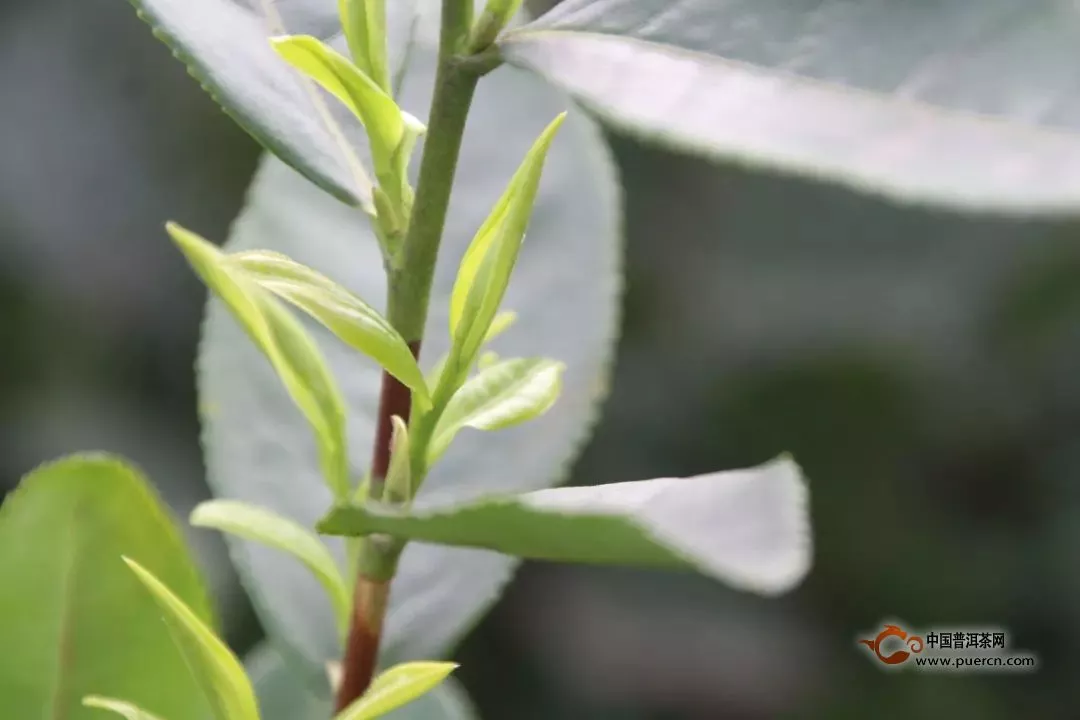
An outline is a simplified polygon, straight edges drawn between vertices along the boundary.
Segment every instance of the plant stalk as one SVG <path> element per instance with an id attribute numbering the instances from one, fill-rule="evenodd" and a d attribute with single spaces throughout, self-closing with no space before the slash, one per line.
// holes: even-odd
<path id="1" fill-rule="evenodd" d="M 439 59 L 435 87 L 411 220 L 401 250 L 400 260 L 388 276 L 388 319 L 418 357 L 428 313 L 432 282 L 469 109 L 481 74 L 458 55 L 470 29 L 472 0 L 443 0 Z M 342 664 L 342 680 L 336 696 L 336 712 L 341 712 L 365 692 L 374 676 L 391 582 L 403 544 L 387 537 L 371 536 L 361 539 L 353 611 Z M 369 487 L 370 498 L 382 498 L 390 456 L 392 416 L 396 414 L 408 423 L 411 407 L 410 390 L 384 372 Z"/>

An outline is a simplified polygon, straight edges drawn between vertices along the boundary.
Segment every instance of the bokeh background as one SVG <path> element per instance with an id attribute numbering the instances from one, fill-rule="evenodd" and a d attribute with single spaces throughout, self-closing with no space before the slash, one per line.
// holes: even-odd
<path id="1" fill-rule="evenodd" d="M 1080 378 L 1080 229 L 1075 222 L 970 217 L 895 205 L 830 187 L 682 158 L 612 135 L 626 190 L 627 288 L 623 334 L 607 412 L 571 479 L 586 484 L 708 471 L 763 462 L 785 449 L 794 453 L 811 478 L 817 564 L 806 583 L 787 597 L 761 600 L 694 577 L 526 564 L 502 601 L 457 653 L 463 678 L 485 718 L 625 720 L 804 718 L 1073 718 L 1080 637 Z M 119 0 L 0 0 L 0 490 L 45 459 L 81 449 L 122 452 L 143 466 L 181 517 L 205 495 L 192 368 L 204 294 L 162 232 L 162 221 L 175 217 L 220 239 L 239 206 L 259 153 Z M 1024 677 L 885 674 L 869 663 L 853 642 L 888 616 L 916 625 L 990 624 L 1007 626 L 1015 645 L 1041 654 L 1041 672 Z M 242 651 L 262 636 L 218 539 L 210 533 L 190 534 L 215 588 L 230 641 Z"/>

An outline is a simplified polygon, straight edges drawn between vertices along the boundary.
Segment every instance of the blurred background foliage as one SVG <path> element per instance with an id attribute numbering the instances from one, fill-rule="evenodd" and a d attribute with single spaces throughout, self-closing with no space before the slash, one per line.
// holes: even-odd
<path id="1" fill-rule="evenodd" d="M 730 718 L 1071 718 L 1080 624 L 1075 549 L 1080 542 L 1080 381 L 1080 235 L 1075 221 L 975 218 L 894 205 L 831 187 L 677 157 L 612 136 L 625 187 L 627 266 L 624 331 L 607 412 L 572 478 L 581 484 L 695 473 L 761 462 L 788 449 L 811 477 L 817 565 L 808 581 L 790 596 L 765 600 L 678 575 L 527 564 L 498 606 L 457 653 L 463 678 L 485 718 L 635 720 Z M 0 488 L 8 489 L 38 462 L 83 448 L 119 451 L 143 466 L 180 517 L 207 494 L 202 475 L 192 367 L 204 292 L 162 232 L 162 222 L 173 217 L 219 240 L 241 204 L 259 149 L 211 103 L 121 0 L 0 0 L 0 425 Z M 918 625 L 1002 624 L 1012 632 L 1014 646 L 1038 651 L 1044 665 L 1038 675 L 954 677 L 880 673 L 853 643 L 886 616 Z M 189 531 L 216 593 L 230 641 L 242 651 L 261 635 L 216 534 Z"/>

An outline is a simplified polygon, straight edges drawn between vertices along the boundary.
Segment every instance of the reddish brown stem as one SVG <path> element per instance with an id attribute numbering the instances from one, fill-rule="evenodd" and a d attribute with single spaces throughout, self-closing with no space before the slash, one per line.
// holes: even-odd
<path id="1" fill-rule="evenodd" d="M 409 389 L 394 377 L 384 372 L 378 413 L 376 434 L 372 453 L 371 474 L 371 497 L 381 497 L 383 484 L 389 467 L 392 435 L 392 416 L 397 415 L 407 424 L 409 420 L 411 407 L 411 395 Z M 415 357 L 419 358 L 420 344 L 419 341 L 408 344 Z"/>
<path id="2" fill-rule="evenodd" d="M 375 672 L 383 622 L 389 591 L 389 582 L 375 582 L 359 576 L 355 588 L 352 620 L 343 661 L 341 683 L 337 693 L 335 714 L 339 713 L 362 695 L 370 684 Z"/>
<path id="3" fill-rule="evenodd" d="M 389 580 L 370 578 L 361 574 L 357 577 L 354 591 L 353 610 L 342 665 L 341 683 L 337 692 L 335 713 L 341 712 L 364 693 L 372 681 L 376 668 L 382 628 L 389 592 Z M 392 429 L 391 419 L 395 414 L 408 423 L 411 409 L 411 395 L 409 389 L 388 373 L 384 373 L 379 405 L 376 435 L 372 454 L 370 496 L 380 498 L 390 460 Z M 420 345 L 419 341 L 408 344 L 415 357 L 419 357 Z"/>

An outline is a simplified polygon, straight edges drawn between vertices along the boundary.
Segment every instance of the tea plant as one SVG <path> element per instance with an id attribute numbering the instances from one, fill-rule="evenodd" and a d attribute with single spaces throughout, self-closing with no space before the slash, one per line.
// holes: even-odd
<path id="1" fill-rule="evenodd" d="M 375 718 L 430 692 L 432 717 L 468 717 L 472 712 L 445 680 L 454 664 L 420 659 L 442 657 L 495 598 L 518 558 L 694 571 L 751 591 L 776 594 L 795 585 L 809 568 L 810 544 L 804 482 L 787 456 L 753 469 L 574 488 L 555 488 L 605 392 L 616 315 L 617 187 L 594 126 L 558 94 L 529 78 L 492 72 L 509 59 L 575 90 L 585 103 L 649 129 L 657 119 L 639 107 L 606 107 L 606 36 L 561 29 L 560 18 L 625 19 L 626 2 L 570 2 L 533 25 L 510 29 L 521 0 L 443 0 L 441 9 L 382 0 L 339 0 L 331 26 L 323 3 L 262 0 L 253 8 L 225 0 L 133 0 L 142 16 L 221 106 L 272 154 L 256 177 L 247 206 L 223 249 L 177 223 L 166 225 L 168 235 L 213 295 L 200 352 L 201 409 L 210 482 L 221 497 L 195 508 L 192 524 L 223 531 L 277 651 L 258 693 L 242 664 L 216 635 L 203 585 L 174 528 L 137 472 L 112 457 L 72 457 L 29 474 L 0 514 L 0 573 L 6 589 L 0 597 L 4 647 L 27 647 L 31 657 L 0 661 L 0 699 L 19 716 L 68 716 L 84 705 L 133 718 L 248 720 L 317 714 L 270 698 L 299 673 L 295 696 L 334 687 L 337 719 Z M 669 128 L 692 139 L 701 128 L 676 115 Z M 510 128 L 491 137 L 466 132 L 498 125 Z M 645 57 L 658 51 L 644 43 L 629 45 Z M 421 700 L 398 711 L 420 717 Z M 590 88 L 577 88 L 578 74 L 593 77 Z M 365 383 L 378 367 L 380 390 Z M 385 313 L 371 305 L 385 292 Z M 468 431 L 502 431 L 487 439 Z M 582 66 L 570 73 L 562 57 Z"/>

